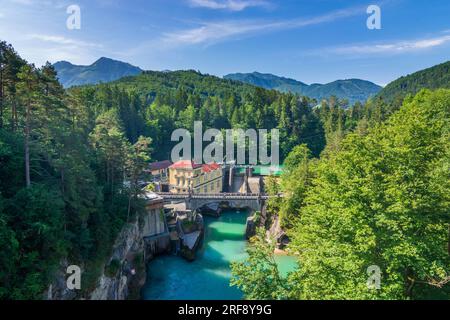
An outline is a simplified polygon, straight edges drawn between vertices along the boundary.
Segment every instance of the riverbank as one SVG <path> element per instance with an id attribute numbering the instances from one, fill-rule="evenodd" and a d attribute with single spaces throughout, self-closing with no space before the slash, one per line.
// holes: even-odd
<path id="1" fill-rule="evenodd" d="M 286 250 L 278 249 L 280 248 L 275 248 L 274 253 L 275 255 L 280 256 L 289 256 L 289 254 Z"/>

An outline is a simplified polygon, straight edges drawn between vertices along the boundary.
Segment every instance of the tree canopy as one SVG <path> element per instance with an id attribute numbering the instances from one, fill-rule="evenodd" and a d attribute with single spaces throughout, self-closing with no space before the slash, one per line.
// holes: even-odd
<path id="1" fill-rule="evenodd" d="M 422 91 L 415 97 L 407 99 L 400 110 L 385 123 L 373 127 L 365 134 L 354 132 L 343 139 L 338 150 L 327 154 L 312 166 L 308 165 L 308 153 L 304 146 L 296 147 L 286 159 L 287 171 L 280 184 L 288 191 L 280 206 L 283 215 L 285 210 L 295 222 L 288 232 L 292 240 L 290 250 L 299 254 L 299 267 L 286 280 L 290 299 L 424 299 L 437 298 L 448 299 L 450 295 L 450 214 L 449 210 L 450 170 L 449 138 L 450 120 L 450 90 L 438 90 L 434 92 Z M 257 284 L 251 279 L 259 279 L 257 274 L 250 275 L 242 270 L 234 269 L 235 275 L 248 289 Z M 373 265 L 381 271 L 381 287 L 377 290 L 367 285 Z M 306 174 L 309 168 L 313 168 L 311 176 Z M 258 289 L 251 289 L 248 294 L 252 295 Z M 278 286 L 273 285 L 272 290 L 279 290 Z"/>

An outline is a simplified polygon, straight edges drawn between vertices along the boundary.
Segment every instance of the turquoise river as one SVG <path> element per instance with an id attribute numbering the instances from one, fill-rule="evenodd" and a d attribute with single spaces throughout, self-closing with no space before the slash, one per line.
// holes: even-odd
<path id="1" fill-rule="evenodd" d="M 243 212 L 228 211 L 223 213 L 220 218 L 205 217 L 205 237 L 203 246 L 197 253 L 197 259 L 193 262 L 188 262 L 180 257 L 168 255 L 158 257 L 149 263 L 147 281 L 142 293 L 144 299 L 149 300 L 222 300 L 242 299 L 242 293 L 237 287 L 230 287 L 229 283 L 231 275 L 230 262 L 240 260 L 246 257 L 245 249 L 247 245 L 245 238 L 246 219 L 249 213 Z M 284 276 L 296 266 L 295 257 L 284 256 L 276 256 L 280 271 Z"/>

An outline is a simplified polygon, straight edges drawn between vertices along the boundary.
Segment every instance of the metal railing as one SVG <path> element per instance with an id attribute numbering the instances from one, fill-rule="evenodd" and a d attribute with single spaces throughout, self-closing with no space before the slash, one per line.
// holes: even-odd
<path id="1" fill-rule="evenodd" d="M 156 193 L 160 196 L 166 199 L 189 199 L 187 198 L 195 199 L 218 199 L 216 200 L 224 199 L 247 200 L 259 200 L 257 199 L 265 200 L 271 197 L 266 194 L 246 193 L 227 193 L 203 194 L 181 193 L 174 193 L 166 192 L 164 193 Z"/>

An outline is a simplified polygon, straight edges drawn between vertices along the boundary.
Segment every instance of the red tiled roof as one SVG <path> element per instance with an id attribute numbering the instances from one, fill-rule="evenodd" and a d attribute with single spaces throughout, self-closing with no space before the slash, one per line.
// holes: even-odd
<path id="1" fill-rule="evenodd" d="M 151 171 L 156 170 L 160 170 L 169 168 L 172 164 L 172 162 L 168 160 L 164 160 L 164 161 L 155 162 L 150 164 L 150 169 Z"/>
<path id="2" fill-rule="evenodd" d="M 202 167 L 202 171 L 205 172 L 210 173 L 208 172 L 214 171 L 220 168 L 220 165 L 219 165 L 215 163 L 210 163 L 212 164 L 204 164 Z"/>
<path id="3" fill-rule="evenodd" d="M 170 166 L 171 169 L 196 169 L 201 167 L 203 172 L 209 172 L 214 171 L 220 168 L 220 167 L 221 166 L 216 163 L 206 164 L 201 165 L 199 164 L 195 164 L 193 161 L 189 160 L 182 160 L 177 162 Z"/>
<path id="4" fill-rule="evenodd" d="M 195 164 L 193 161 L 189 160 L 183 160 L 179 161 L 170 166 L 171 169 L 196 169 L 201 167 L 203 165 Z"/>

